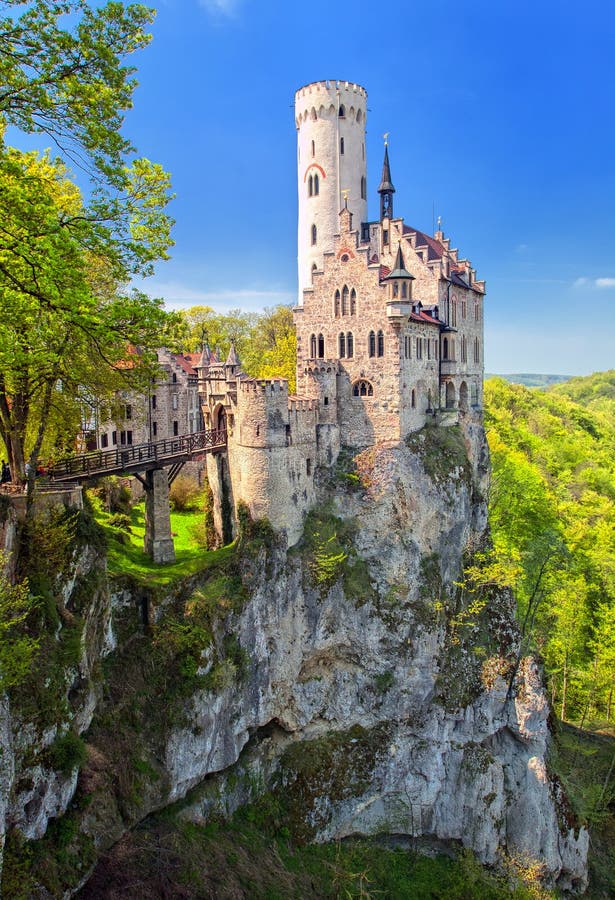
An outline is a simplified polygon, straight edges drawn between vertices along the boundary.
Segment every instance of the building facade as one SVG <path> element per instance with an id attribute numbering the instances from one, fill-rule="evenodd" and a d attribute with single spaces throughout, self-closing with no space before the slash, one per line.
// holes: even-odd
<path id="1" fill-rule="evenodd" d="M 299 297 L 294 313 L 297 336 L 297 396 L 289 396 L 287 382 L 275 379 L 255 380 L 244 375 L 233 349 L 223 364 L 206 347 L 196 367 L 205 427 L 228 429 L 227 454 L 207 458 L 208 476 L 215 500 L 216 524 L 222 540 L 231 539 L 233 515 L 240 501 L 246 503 L 255 518 L 266 516 L 277 530 L 284 530 L 291 545 L 301 537 L 304 517 L 315 501 L 314 468 L 333 464 L 342 445 L 356 449 L 400 439 L 430 423 L 449 424 L 480 419 L 482 402 L 484 281 L 479 281 L 469 261 L 461 258 L 439 226 L 433 237 L 407 224 L 395 213 L 393 184 L 387 146 L 378 190 L 380 215 L 376 221 L 367 221 L 367 172 L 365 146 L 366 90 L 350 82 L 322 81 L 302 87 L 295 96 L 295 120 L 298 136 L 298 263 Z"/>

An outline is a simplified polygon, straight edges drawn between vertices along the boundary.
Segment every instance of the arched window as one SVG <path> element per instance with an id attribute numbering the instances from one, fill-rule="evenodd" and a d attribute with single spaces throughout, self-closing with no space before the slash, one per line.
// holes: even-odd
<path id="1" fill-rule="evenodd" d="M 467 343 L 465 335 L 462 335 L 460 342 L 460 348 L 461 362 L 467 362 Z"/>
<path id="2" fill-rule="evenodd" d="M 310 173 L 310 175 L 308 178 L 308 196 L 313 196 L 313 177 Z"/>
<path id="3" fill-rule="evenodd" d="M 318 334 L 318 358 L 324 358 L 325 354 L 324 338 L 322 334 Z"/>
<path id="4" fill-rule="evenodd" d="M 384 335 L 382 330 L 379 330 L 377 334 L 377 357 L 384 357 Z"/>
<path id="5" fill-rule="evenodd" d="M 312 277 L 312 281 L 314 275 L 317 271 L 317 267 L 316 263 L 313 263 L 311 269 Z"/>
<path id="6" fill-rule="evenodd" d="M 366 181 L 365 176 L 361 176 L 361 199 L 366 199 Z"/>
<path id="7" fill-rule="evenodd" d="M 349 309 L 349 293 L 347 285 L 344 285 L 342 292 L 342 315 L 344 316 L 348 315 Z"/>
<path id="8" fill-rule="evenodd" d="M 317 346 L 316 337 L 313 333 L 310 338 L 310 358 L 316 358 L 317 352 Z"/>
<path id="9" fill-rule="evenodd" d="M 480 342 L 477 336 L 474 340 L 474 363 L 480 363 Z"/>
<path id="10" fill-rule="evenodd" d="M 465 319 L 467 315 L 467 302 L 465 298 L 462 298 L 461 303 L 461 319 Z"/>
<path id="11" fill-rule="evenodd" d="M 376 337 L 374 331 L 370 331 L 368 341 L 368 353 L 369 357 L 374 357 L 376 354 Z"/>
<path id="12" fill-rule="evenodd" d="M 444 360 L 448 360 L 449 358 L 449 347 L 448 338 L 445 337 L 443 340 L 442 349 L 442 359 Z"/>
<path id="13" fill-rule="evenodd" d="M 317 120 L 317 113 L 314 107 L 312 107 L 310 115 L 312 120 L 315 121 Z"/>
<path id="14" fill-rule="evenodd" d="M 457 324 L 457 300 L 453 299 L 452 303 L 451 316 L 451 323 L 454 328 Z"/>
<path id="15" fill-rule="evenodd" d="M 320 195 L 319 194 L 319 178 L 318 174 L 314 174 L 314 196 Z"/>
<path id="16" fill-rule="evenodd" d="M 364 379 L 361 379 L 354 383 L 353 388 L 353 397 L 369 397 L 373 396 L 373 388 L 370 382 Z"/>
<path id="17" fill-rule="evenodd" d="M 347 357 L 352 358 L 354 354 L 354 345 L 353 336 L 352 332 L 348 332 L 346 338 Z"/>
<path id="18" fill-rule="evenodd" d="M 315 142 L 313 139 L 311 142 L 311 154 L 313 158 L 315 155 Z"/>
<path id="19" fill-rule="evenodd" d="M 356 292 L 353 287 L 350 294 L 350 315 L 352 316 L 356 315 Z"/>
<path id="20" fill-rule="evenodd" d="M 422 359 L 422 338 L 418 337 L 416 337 L 416 358 L 418 359 Z"/>
<path id="21" fill-rule="evenodd" d="M 477 385 L 473 383 L 470 388 L 470 392 L 471 404 L 473 406 L 478 406 L 478 389 Z"/>
<path id="22" fill-rule="evenodd" d="M 474 317 L 475 321 L 479 321 L 480 319 L 480 305 L 478 299 L 476 299 L 474 303 Z"/>
<path id="23" fill-rule="evenodd" d="M 407 284 L 405 281 L 402 283 L 401 294 L 402 298 L 407 298 Z"/>
<path id="24" fill-rule="evenodd" d="M 314 223 L 311 227 L 311 243 L 312 245 L 316 245 L 317 241 L 317 228 L 315 224 Z"/>
<path id="25" fill-rule="evenodd" d="M 459 406 L 461 410 L 467 410 L 468 406 L 468 388 L 466 382 L 462 381 L 459 388 Z"/>
<path id="26" fill-rule="evenodd" d="M 341 137 L 340 140 L 340 155 L 344 155 L 344 137 Z"/>
<path id="27" fill-rule="evenodd" d="M 345 358 L 346 354 L 346 341 L 344 333 L 339 333 L 339 358 Z"/>
<path id="28" fill-rule="evenodd" d="M 411 407 L 414 408 L 416 407 L 416 396 L 415 389 L 412 389 L 411 394 Z"/>
<path id="29" fill-rule="evenodd" d="M 334 297 L 334 311 L 335 317 L 340 317 L 340 291 L 336 289 Z"/>
<path id="30" fill-rule="evenodd" d="M 345 116 L 346 114 L 344 105 L 342 103 L 339 108 L 339 112 L 338 114 L 340 118 L 345 118 Z"/>

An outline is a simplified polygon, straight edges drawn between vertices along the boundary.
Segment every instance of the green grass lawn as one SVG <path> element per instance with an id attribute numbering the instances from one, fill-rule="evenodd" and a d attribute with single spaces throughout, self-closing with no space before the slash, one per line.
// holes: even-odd
<path id="1" fill-rule="evenodd" d="M 232 552 L 232 545 L 218 550 L 206 550 L 198 537 L 204 533 L 204 513 L 201 508 L 183 512 L 171 512 L 171 529 L 175 546 L 176 562 L 170 565 L 155 564 L 144 552 L 145 516 L 145 505 L 142 501 L 131 508 L 129 527 L 113 524 L 114 517 L 104 510 L 99 498 L 92 496 L 90 498 L 96 519 L 103 528 L 108 539 L 108 571 L 111 576 L 127 575 L 150 587 L 166 586 L 178 579 L 205 570 L 214 562 L 219 563 L 223 555 Z"/>

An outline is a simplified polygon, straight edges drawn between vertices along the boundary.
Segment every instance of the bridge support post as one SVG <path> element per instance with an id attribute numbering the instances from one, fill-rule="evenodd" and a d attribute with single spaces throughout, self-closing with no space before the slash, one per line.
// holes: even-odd
<path id="1" fill-rule="evenodd" d="M 155 563 L 168 564 L 175 562 L 175 552 L 171 530 L 168 476 L 166 470 L 161 468 L 147 471 L 145 481 L 146 493 L 145 516 L 145 537 L 144 541 L 145 551 Z"/>

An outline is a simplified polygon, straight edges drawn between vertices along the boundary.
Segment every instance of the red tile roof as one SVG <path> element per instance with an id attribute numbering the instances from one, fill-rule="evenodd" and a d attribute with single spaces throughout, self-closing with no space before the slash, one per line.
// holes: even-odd
<path id="1" fill-rule="evenodd" d="M 403 235 L 416 234 L 416 247 L 427 247 L 428 251 L 428 260 L 437 259 L 441 259 L 444 253 L 444 248 L 442 244 L 434 238 L 418 230 L 404 224 L 403 229 Z"/>

